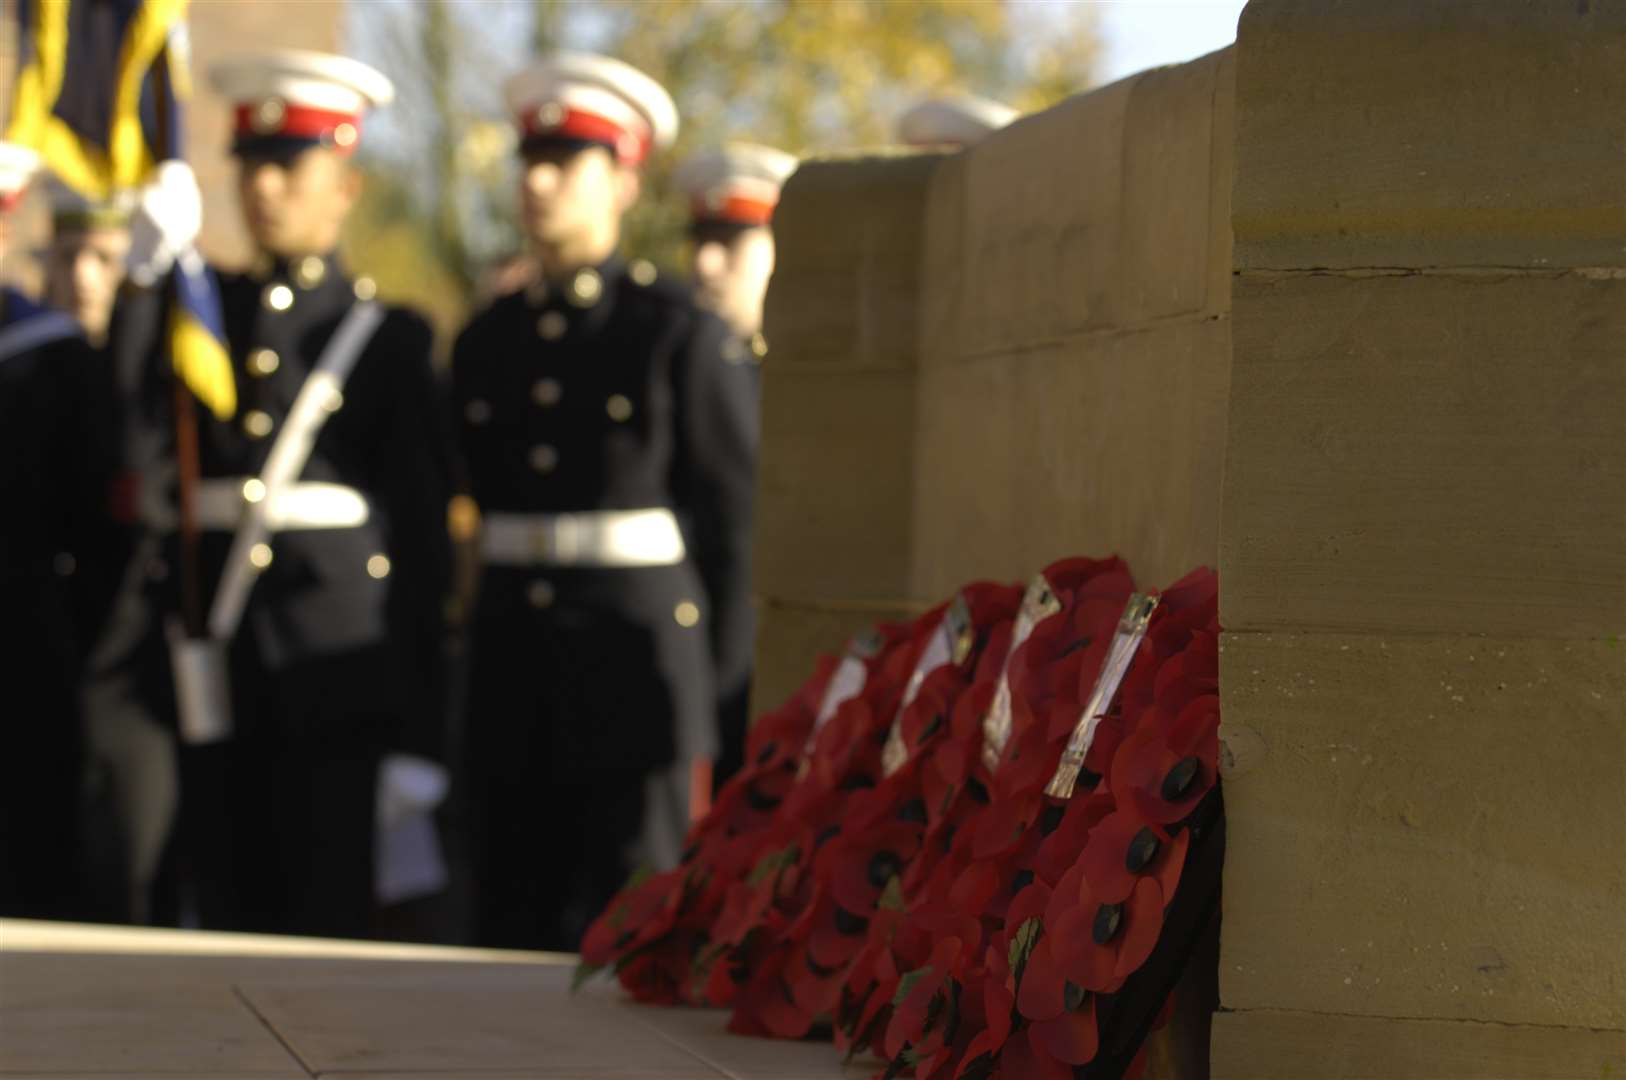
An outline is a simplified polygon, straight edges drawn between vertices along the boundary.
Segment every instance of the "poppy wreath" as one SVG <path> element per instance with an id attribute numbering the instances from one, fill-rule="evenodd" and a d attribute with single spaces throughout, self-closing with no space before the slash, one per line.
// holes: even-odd
<path id="1" fill-rule="evenodd" d="M 1168 589 L 1124 673 L 1118 708 L 1093 728 L 1111 752 L 1090 753 L 1069 798 L 1043 795 L 1035 827 L 1026 828 L 1027 810 L 1013 815 L 1021 834 L 1008 841 L 998 795 L 972 826 L 984 835 L 948 893 L 947 913 L 935 892 L 894 920 L 887 950 L 867 950 L 853 966 L 875 984 L 848 1049 L 870 1048 L 886 1058 L 888 1076 L 910 1072 L 929 1078 L 1069 1078 L 1102 1059 L 1104 1035 L 1110 1035 L 1120 1059 L 1102 1075 L 1140 1075 L 1143 1047 L 1120 1045 L 1134 979 L 1157 948 L 1208 793 L 1214 788 L 1217 762 L 1217 581 L 1203 570 Z M 981 938 L 965 933 L 954 950 L 934 947 L 923 959 L 916 939 L 951 916 L 980 916 Z M 1157 988 L 1152 1013 L 1164 1004 L 1166 989 Z"/>
<path id="2" fill-rule="evenodd" d="M 979 584 L 964 588 L 944 616 L 934 646 L 921 651 L 904 696 L 890 724 L 869 734 L 876 742 L 863 753 L 847 756 L 837 784 L 813 790 L 819 797 L 787 799 L 791 821 L 800 827 L 797 851 L 812 854 L 797 867 L 796 890 L 779 909 L 780 919 L 764 918 L 745 932 L 748 940 L 754 933 L 766 951 L 753 956 L 746 992 L 736 995 L 731 1031 L 799 1038 L 832 1013 L 848 966 L 863 944 L 868 925 L 919 848 L 926 817 L 918 792 L 918 767 L 911 764 L 947 737 L 949 715 L 990 650 L 1009 638 L 1007 629 L 1021 595 L 1017 587 Z M 889 747 L 898 747 L 906 757 L 888 766 Z M 820 771 L 816 760 L 808 772 Z"/>
<path id="3" fill-rule="evenodd" d="M 637 876 L 615 896 L 583 936 L 575 982 L 577 986 L 601 970 L 611 968 L 636 1000 L 660 1004 L 703 1003 L 693 979 L 695 958 L 709 949 L 711 927 L 732 899 L 730 888 L 745 882 L 762 857 L 773 816 L 796 781 L 799 763 L 823 722 L 863 698 L 866 691 L 887 699 L 897 691 L 887 686 L 888 672 L 894 673 L 920 631 L 915 624 L 884 624 L 854 640 L 843 660 L 821 657 L 813 674 L 782 706 L 757 718 L 747 736 L 746 765 L 722 788 L 707 815 L 691 827 L 680 866 L 658 874 Z"/>

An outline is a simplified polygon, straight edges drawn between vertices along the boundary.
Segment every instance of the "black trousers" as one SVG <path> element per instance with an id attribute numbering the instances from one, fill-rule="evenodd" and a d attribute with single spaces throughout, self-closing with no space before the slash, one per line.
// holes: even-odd
<path id="1" fill-rule="evenodd" d="M 260 731 L 223 744 L 183 748 L 181 758 L 180 856 L 183 879 L 202 927 L 209 929 L 359 938 L 369 935 L 373 911 L 374 805 L 380 752 L 365 745 L 303 739 L 274 731 Z"/>

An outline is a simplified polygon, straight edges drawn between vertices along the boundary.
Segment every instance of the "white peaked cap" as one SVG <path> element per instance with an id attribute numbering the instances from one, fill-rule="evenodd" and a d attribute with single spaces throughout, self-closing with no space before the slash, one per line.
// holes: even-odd
<path id="1" fill-rule="evenodd" d="M 930 99 L 918 103 L 901 115 L 896 124 L 897 137 L 905 144 L 916 146 L 945 145 L 969 146 L 975 144 L 990 133 L 1007 125 L 1019 115 L 1018 110 L 989 99 L 972 96 L 961 96 Z"/>
<path id="2" fill-rule="evenodd" d="M 751 224 L 765 223 L 779 199 L 780 189 L 799 164 L 797 156 L 775 148 L 747 142 L 733 142 L 702 150 L 684 161 L 673 174 L 673 183 L 689 197 L 695 217 L 703 219 L 737 220 Z"/>
<path id="3" fill-rule="evenodd" d="M 19 194 L 40 167 L 40 158 L 35 151 L 16 143 L 0 141 L 0 199 L 9 199 Z"/>
<path id="4" fill-rule="evenodd" d="M 639 142 L 634 160 L 642 160 L 650 147 L 665 149 L 674 143 L 680 126 L 677 108 L 669 93 L 652 77 L 622 61 L 592 53 L 563 51 L 550 54 L 510 77 L 504 85 L 505 100 L 525 138 L 563 137 L 609 142 L 625 154 L 634 149 L 622 136 L 629 136 Z M 618 134 L 608 137 L 598 124 L 610 124 Z"/>
<path id="5" fill-rule="evenodd" d="M 304 50 L 274 49 L 232 56 L 210 67 L 209 80 L 217 92 L 239 104 L 251 104 L 274 98 L 287 104 L 358 116 L 365 108 L 386 106 L 394 100 L 394 86 L 386 75 L 369 65 L 344 56 Z"/>

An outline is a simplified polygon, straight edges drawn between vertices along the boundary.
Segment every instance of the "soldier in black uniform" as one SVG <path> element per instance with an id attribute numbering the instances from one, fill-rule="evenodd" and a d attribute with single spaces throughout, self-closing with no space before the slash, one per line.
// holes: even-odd
<path id="1" fill-rule="evenodd" d="M 182 710 L 181 853 L 204 927 L 349 936 L 366 935 L 373 906 L 376 803 L 402 769 L 432 770 L 441 745 L 441 624 L 448 563 L 445 523 L 449 460 L 431 366 L 431 329 L 415 312 L 376 304 L 371 279 L 350 277 L 332 250 L 360 184 L 347 159 L 357 142 L 363 109 L 389 101 L 393 89 L 381 73 L 344 57 L 279 51 L 235 59 L 211 72 L 215 86 L 235 102 L 241 205 L 261 257 L 248 273 L 219 275 L 236 404 L 226 418 L 194 404 L 199 472 L 194 511 L 201 534 L 198 573 L 210 639 L 226 642 L 231 708 L 230 735 L 204 731 Z M 166 639 L 177 635 L 186 567 L 176 541 L 177 400 L 167 352 L 147 348 L 133 412 L 147 447 L 144 496 L 149 519 L 169 536 L 166 552 L 151 564 L 152 603 L 131 654 L 132 682 L 160 715 L 175 715 L 178 701 Z M 283 485 L 267 465 L 289 429 L 320 415 L 308 461 Z M 127 341 L 155 340 L 157 304 L 134 305 L 115 332 Z M 328 384 L 312 373 L 346 351 L 354 360 L 348 379 Z M 236 535 L 251 506 L 264 513 L 267 531 L 246 545 Z M 221 598 L 235 578 L 250 585 L 239 621 Z M 301 397 L 320 408 L 302 413 Z"/>
<path id="2" fill-rule="evenodd" d="M 750 642 L 748 557 L 757 415 L 754 382 L 745 366 L 723 359 L 727 327 L 695 306 L 687 288 L 617 254 L 620 217 L 637 195 L 640 162 L 675 135 L 677 112 L 659 84 L 621 62 L 585 54 L 557 54 L 510 80 L 506 92 L 521 131 L 523 221 L 541 271 L 529 287 L 495 302 L 464 329 L 453 357 L 454 396 L 468 486 L 482 513 L 483 578 L 473 620 L 467 720 L 477 941 L 490 945 L 574 949 L 586 924 L 640 859 L 674 860 L 688 821 L 686 780 L 691 762 L 716 755 L 719 702 L 748 680 Z"/>
<path id="3" fill-rule="evenodd" d="M 783 185 L 798 166 L 796 156 L 775 148 L 747 142 L 733 142 L 701 151 L 683 162 L 673 174 L 673 183 L 688 196 L 691 209 L 689 273 L 698 303 L 725 320 L 733 334 L 725 344 L 725 359 L 750 366 L 757 373 L 769 347 L 762 330 L 764 300 L 777 255 L 771 221 Z M 712 779 L 719 787 L 741 767 L 749 718 L 749 685 L 740 685 L 722 703 L 722 746 Z"/>
<path id="4" fill-rule="evenodd" d="M 0 736 L 0 915 L 39 918 L 84 917 L 80 906 L 79 855 L 83 736 L 76 696 L 82 661 L 93 636 L 112 557 L 107 502 L 115 459 L 113 395 L 105 371 L 70 315 L 44 309 L 11 289 L 0 290 L 0 507 L 0 684 L 6 697 Z M 4 252 L 9 215 L 38 163 L 32 151 L 0 142 L 0 253 Z"/>

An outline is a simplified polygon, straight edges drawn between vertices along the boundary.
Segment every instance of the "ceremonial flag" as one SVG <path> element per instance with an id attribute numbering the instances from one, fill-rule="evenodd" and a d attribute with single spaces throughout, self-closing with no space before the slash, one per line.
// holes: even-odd
<path id="1" fill-rule="evenodd" d="M 34 149 L 56 177 L 88 197 L 102 202 L 151 181 L 159 161 L 182 156 L 179 99 L 187 90 L 185 23 L 187 0 L 18 0 L 18 72 L 7 139 Z M 202 260 L 191 249 L 178 253 L 169 334 L 171 360 L 181 380 L 220 420 L 230 419 L 236 408 L 235 381 L 224 339 L 218 288 Z"/>

